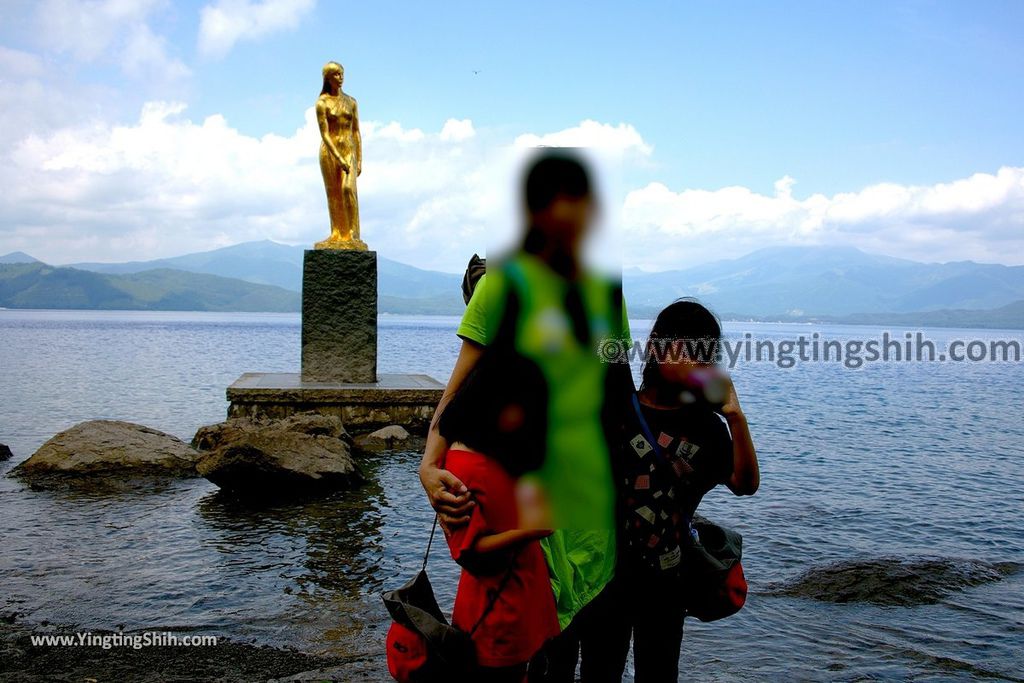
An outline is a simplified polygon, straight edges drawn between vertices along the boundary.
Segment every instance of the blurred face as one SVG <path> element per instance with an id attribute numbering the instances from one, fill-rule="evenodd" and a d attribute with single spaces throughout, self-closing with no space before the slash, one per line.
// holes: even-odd
<path id="1" fill-rule="evenodd" d="M 701 372 L 715 367 L 715 363 L 698 360 L 706 355 L 702 352 L 708 347 L 696 346 L 702 344 L 702 340 L 674 339 L 672 340 L 652 340 L 652 347 L 650 351 L 653 358 L 661 359 L 657 365 L 659 374 L 664 382 L 675 385 L 684 385 L 689 383 L 690 375 L 695 371 Z"/>
<path id="2" fill-rule="evenodd" d="M 593 216 L 593 203 L 590 197 L 575 197 L 559 193 L 554 199 L 549 206 L 534 215 L 534 224 L 543 231 L 551 239 L 565 246 L 577 246 L 589 227 Z"/>
<path id="3" fill-rule="evenodd" d="M 682 359 L 678 360 L 670 360 L 658 364 L 659 373 L 664 382 L 675 385 L 685 385 L 691 373 L 698 368 L 708 366 L 691 359 Z"/>

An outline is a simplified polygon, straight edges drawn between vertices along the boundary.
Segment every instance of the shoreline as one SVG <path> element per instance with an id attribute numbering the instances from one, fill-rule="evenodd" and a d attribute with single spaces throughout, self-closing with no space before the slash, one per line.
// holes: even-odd
<path id="1" fill-rule="evenodd" d="M 234 641 L 220 636 L 216 645 L 196 646 L 150 646 L 137 649 L 123 645 L 104 649 L 99 646 L 62 646 L 32 645 L 31 635 L 73 635 L 82 631 L 98 635 L 112 635 L 118 632 L 45 622 L 35 624 L 19 621 L 15 614 L 0 615 L 0 682 L 52 682 L 99 683 L 125 681 L 148 683 L 182 683 L 216 681 L 227 683 L 306 681 L 390 681 L 386 668 L 380 671 L 382 657 L 354 657 L 315 655 L 292 649 Z M 154 627 L 125 632 L 129 634 L 176 632 L 181 635 L 201 635 L 170 627 Z"/>
<path id="2" fill-rule="evenodd" d="M 819 314 L 788 315 L 784 313 L 759 315 L 724 312 L 720 317 L 723 323 L 734 325 L 752 324 L 810 326 L 866 327 L 876 329 L 902 328 L 912 330 L 922 329 L 955 331 L 970 330 L 985 332 L 1003 332 L 1018 333 L 1024 329 L 1024 320 L 1019 317 L 992 319 L 971 317 L 977 314 L 1024 304 L 1024 300 L 996 309 L 941 309 L 933 311 L 867 313 L 841 315 Z M 171 309 L 37 308 L 0 308 L 0 312 L 18 314 L 62 314 L 74 316 L 97 314 L 116 320 L 120 317 L 136 318 L 145 316 L 158 320 L 199 320 L 229 317 L 245 321 L 270 321 L 283 324 L 300 325 L 302 311 L 231 311 Z M 377 320 L 396 321 L 413 320 L 451 323 L 453 329 L 461 319 L 461 309 L 448 312 L 430 312 L 378 310 Z M 630 321 L 646 324 L 654 320 L 661 307 L 638 303 L 630 309 Z M 956 319 L 955 315 L 967 315 L 966 319 Z"/>

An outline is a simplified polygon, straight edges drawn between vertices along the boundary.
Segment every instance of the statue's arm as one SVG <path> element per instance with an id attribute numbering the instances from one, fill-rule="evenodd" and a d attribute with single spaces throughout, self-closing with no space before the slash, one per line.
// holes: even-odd
<path id="1" fill-rule="evenodd" d="M 357 176 L 361 174 L 362 151 L 361 150 L 361 136 L 359 124 L 358 108 L 355 100 L 353 97 L 353 114 L 352 118 L 353 122 L 353 132 L 356 168 Z"/>
<path id="2" fill-rule="evenodd" d="M 318 100 L 316 107 L 316 113 L 319 128 L 323 142 L 327 147 L 329 151 L 339 163 L 345 171 L 348 171 L 348 167 L 341 155 L 335 143 L 331 138 L 327 119 L 327 104 L 322 100 Z"/>

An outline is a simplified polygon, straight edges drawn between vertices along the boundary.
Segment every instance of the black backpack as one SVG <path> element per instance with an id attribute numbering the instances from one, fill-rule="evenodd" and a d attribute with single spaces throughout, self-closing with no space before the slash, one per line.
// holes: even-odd
<path id="1" fill-rule="evenodd" d="M 475 252 L 469 262 L 466 269 L 461 287 L 465 304 L 468 304 L 471 298 L 477 284 L 486 271 L 486 259 L 479 257 Z"/>

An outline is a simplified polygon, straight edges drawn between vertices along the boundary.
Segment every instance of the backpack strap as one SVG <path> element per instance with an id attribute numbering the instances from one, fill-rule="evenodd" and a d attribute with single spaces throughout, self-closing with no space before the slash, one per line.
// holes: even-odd
<path id="1" fill-rule="evenodd" d="M 478 619 L 469 632 L 470 637 L 472 637 L 484 620 L 492 610 L 501 594 L 504 590 L 512 576 L 516 560 L 525 546 L 525 542 L 515 551 L 509 561 L 509 565 L 496 590 L 492 593 L 488 603 Z"/>
<path id="2" fill-rule="evenodd" d="M 469 632 L 470 638 L 474 634 L 485 619 L 493 609 L 499 597 L 504 590 L 512 576 L 516 561 L 526 544 L 523 544 L 513 553 L 509 561 L 509 565 L 499 584 L 497 589 L 491 595 L 487 605 L 474 625 Z M 421 571 L 425 572 L 429 555 L 437 526 L 439 516 L 435 514 L 423 562 Z"/>
<path id="3" fill-rule="evenodd" d="M 422 571 L 426 571 L 427 562 L 435 533 L 438 521 L 438 515 L 436 512 L 435 515 L 432 526 L 426 550 L 424 555 L 422 567 Z"/>
<path id="4" fill-rule="evenodd" d="M 522 299 L 516 284 L 517 278 L 510 272 L 511 268 L 502 268 L 506 276 L 506 288 L 504 306 L 496 335 L 489 346 L 514 348 L 518 323 L 522 307 Z"/>
<path id="5" fill-rule="evenodd" d="M 614 336 L 620 335 L 623 328 L 623 288 L 621 280 L 615 282 L 612 286 L 610 294 L 611 298 L 611 304 L 610 317 L 612 325 L 611 329 Z"/>
<path id="6" fill-rule="evenodd" d="M 637 418 L 642 434 L 652 448 L 655 455 L 661 464 L 667 464 L 668 460 L 660 446 L 654 437 L 644 416 L 636 393 L 634 393 L 631 398 L 636 418 Z"/>

